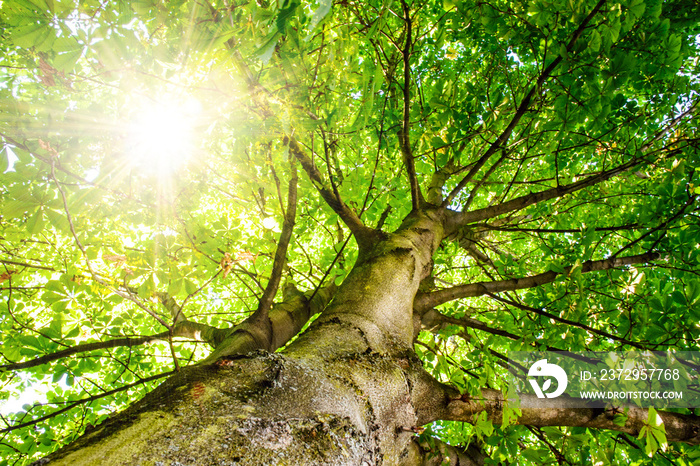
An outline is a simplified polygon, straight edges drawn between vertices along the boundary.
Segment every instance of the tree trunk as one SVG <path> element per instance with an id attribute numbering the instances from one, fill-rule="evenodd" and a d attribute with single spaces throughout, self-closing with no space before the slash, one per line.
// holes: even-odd
<path id="1" fill-rule="evenodd" d="M 419 464 L 441 460 L 441 454 L 428 456 L 414 441 L 417 427 L 440 417 L 446 405 L 447 392 L 423 370 L 412 350 L 413 327 L 412 323 L 413 301 L 421 280 L 430 273 L 431 256 L 440 239 L 440 228 L 426 215 L 409 218 L 400 231 L 387 237 L 362 253 L 357 264 L 337 292 L 329 308 L 312 326 L 282 353 L 257 352 L 218 359 L 217 363 L 185 368 L 133 406 L 39 463 L 60 465 L 138 465 L 281 464 L 326 465 Z"/>
<path id="2" fill-rule="evenodd" d="M 410 378 L 395 360 L 361 348 L 362 335 L 345 324 L 329 323 L 333 333 L 353 333 L 354 342 L 340 341 L 338 351 L 325 351 L 327 360 L 318 353 L 308 354 L 309 347 L 286 354 L 256 354 L 215 365 L 187 369 L 162 385 L 143 400 L 51 457 L 50 464 L 65 465 L 187 464 L 191 465 L 228 464 L 399 464 L 408 453 L 407 448 L 414 435 L 411 428 L 417 425 L 418 419 L 411 402 Z"/>

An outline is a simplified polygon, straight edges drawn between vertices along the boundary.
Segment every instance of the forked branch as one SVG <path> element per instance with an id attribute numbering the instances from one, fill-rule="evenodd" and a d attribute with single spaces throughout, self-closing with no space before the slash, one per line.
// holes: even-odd
<path id="1" fill-rule="evenodd" d="M 450 212 L 446 217 L 446 236 L 471 223 L 492 218 L 508 213 L 520 210 L 540 202 L 561 197 L 603 182 L 629 170 L 643 163 L 643 158 L 635 158 L 618 166 L 567 185 L 562 185 L 536 193 L 532 193 L 492 206 L 467 212 Z"/>
<path id="2" fill-rule="evenodd" d="M 369 242 L 376 232 L 369 227 L 365 226 L 357 214 L 349 207 L 344 203 L 339 194 L 337 195 L 330 189 L 326 185 L 320 172 L 306 153 L 303 147 L 292 137 L 285 137 L 285 141 L 289 146 L 290 153 L 297 159 L 317 190 L 321 196 L 331 208 L 341 219 L 346 224 L 353 234 L 361 247 Z"/>

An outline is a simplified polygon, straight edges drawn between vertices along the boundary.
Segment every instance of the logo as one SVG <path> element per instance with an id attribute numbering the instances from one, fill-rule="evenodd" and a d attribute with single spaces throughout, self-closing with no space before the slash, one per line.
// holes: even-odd
<path id="1" fill-rule="evenodd" d="M 555 398 L 563 394 L 568 384 L 568 380 L 566 372 L 558 365 L 548 363 L 546 358 L 535 362 L 529 369 L 528 376 L 533 377 L 553 377 L 557 382 L 557 389 L 550 393 L 546 393 L 551 386 L 552 378 L 547 378 L 541 388 L 535 379 L 528 379 L 538 398 Z"/>

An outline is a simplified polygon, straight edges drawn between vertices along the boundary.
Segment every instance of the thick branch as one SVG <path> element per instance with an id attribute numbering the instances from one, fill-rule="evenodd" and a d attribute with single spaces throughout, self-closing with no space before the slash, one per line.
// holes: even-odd
<path id="1" fill-rule="evenodd" d="M 530 408 L 522 408 L 522 415 L 517 419 L 516 424 L 541 427 L 548 426 L 565 426 L 603 429 L 623 432 L 636 436 L 648 421 L 648 409 L 630 405 L 623 406 L 627 419 L 622 426 L 614 421 L 614 411 L 597 408 L 580 408 L 582 401 L 561 397 L 546 400 L 546 407 Z M 442 419 L 466 422 L 475 422 L 476 415 L 485 411 L 491 421 L 498 424 L 502 423 L 504 400 L 501 391 L 489 389 L 481 389 L 482 399 L 471 399 L 455 396 L 447 404 Z M 700 417 L 696 416 L 659 411 L 663 421 L 668 441 L 675 442 L 684 442 L 695 445 L 700 444 Z M 533 405 L 538 401 L 534 395 L 520 395 L 521 401 L 531 396 Z"/>
<path id="2" fill-rule="evenodd" d="M 616 176 L 642 163 L 642 159 L 634 158 L 628 162 L 611 169 L 567 185 L 559 186 L 539 192 L 525 195 L 497 205 L 466 212 L 453 212 L 446 217 L 446 226 L 445 230 L 447 235 L 470 223 L 491 218 L 507 213 L 523 209 L 531 205 L 548 200 L 561 197 L 591 186 L 598 184 Z"/>
<path id="3" fill-rule="evenodd" d="M 228 328 L 222 329 L 205 324 L 185 320 L 175 325 L 172 330 L 172 337 L 179 337 L 198 341 L 200 340 L 205 342 L 214 348 L 219 345 L 226 335 L 231 330 Z"/>
<path id="4" fill-rule="evenodd" d="M 232 329 L 220 329 L 204 324 L 184 320 L 172 327 L 172 336 L 205 341 L 216 349 L 208 360 L 214 360 L 224 355 L 243 354 L 256 349 L 264 349 L 272 351 L 282 346 L 298 333 L 311 316 L 322 311 L 331 299 L 336 288 L 334 283 L 318 290 L 310 301 L 303 293 L 293 290 L 284 302 L 273 307 L 269 314 L 272 330 L 271 334 L 261 338 L 262 332 L 248 320 Z M 128 337 L 105 341 L 88 343 L 75 346 L 30 360 L 0 366 L 0 372 L 26 369 L 45 364 L 77 354 L 117 347 L 131 347 L 158 341 L 169 341 L 170 331 L 154 335 L 132 338 Z"/>
<path id="5" fill-rule="evenodd" d="M 182 310 L 182 308 L 168 293 L 162 292 L 156 292 L 155 295 L 169 312 L 175 324 L 182 322 L 187 320 L 187 319 Z"/>
<path id="6" fill-rule="evenodd" d="M 309 302 L 308 297 L 295 289 L 290 292 L 291 296 L 287 297 L 284 302 L 273 307 L 269 314 L 272 330 L 271 334 L 260 330 L 257 325 L 249 319 L 232 329 L 220 329 L 204 324 L 183 320 L 172 327 L 172 336 L 202 340 L 213 346 L 215 350 L 207 360 L 210 362 L 220 357 L 246 353 L 258 349 L 274 350 L 284 345 L 301 330 L 311 316 L 323 310 L 333 296 L 337 286 L 332 284 L 318 290 Z M 170 336 L 170 331 L 155 335 L 131 338 L 127 337 L 106 341 L 81 344 L 27 361 L 0 366 L 0 372 L 26 369 L 55 361 L 76 354 L 123 346 L 130 347 L 158 341 L 167 341 Z"/>
<path id="7" fill-rule="evenodd" d="M 420 312 L 453 300 L 468 297 L 473 297 L 540 286 L 554 281 L 559 276 L 572 272 L 573 266 L 567 266 L 560 272 L 549 271 L 529 277 L 489 282 L 481 282 L 453 287 L 417 296 L 414 302 L 414 309 Z M 644 254 L 586 262 L 581 265 L 581 272 L 584 273 L 609 269 L 626 265 L 648 262 L 659 257 L 658 253 L 649 252 Z"/>
<path id="8" fill-rule="evenodd" d="M 446 164 L 435 172 L 432 176 L 430 182 L 427 193 L 427 202 L 428 202 L 434 205 L 438 205 L 442 203 L 442 192 L 445 183 L 456 170 L 456 167 L 454 162 L 454 158 L 450 158 Z"/>
<path id="9" fill-rule="evenodd" d="M 273 306 L 268 315 L 271 327 L 271 331 L 263 327 L 262 322 L 248 319 L 239 325 L 227 331 L 227 334 L 217 346 L 215 350 L 203 363 L 212 363 L 221 358 L 244 354 L 257 350 L 274 351 L 284 345 L 301 330 L 306 323 L 313 315 L 322 311 L 331 300 L 336 290 L 336 284 L 331 284 L 317 290 L 310 300 L 307 295 L 293 288 L 288 292 L 291 296 L 285 298 L 284 302 Z"/>

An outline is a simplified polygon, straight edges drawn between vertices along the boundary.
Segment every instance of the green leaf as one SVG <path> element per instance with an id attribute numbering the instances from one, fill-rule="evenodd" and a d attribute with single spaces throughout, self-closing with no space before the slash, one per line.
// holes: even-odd
<path id="1" fill-rule="evenodd" d="M 313 31 L 328 14 L 331 10 L 333 0 L 318 0 L 318 7 L 314 10 L 309 28 L 311 32 Z"/>
<path id="2" fill-rule="evenodd" d="M 487 419 L 487 412 L 482 412 L 477 415 L 476 421 L 474 425 L 478 436 L 481 437 L 485 436 L 488 437 L 492 435 L 494 431 L 493 423 Z"/>
<path id="3" fill-rule="evenodd" d="M 60 71 L 66 72 L 70 72 L 74 69 L 76 64 L 81 57 L 83 52 L 82 49 L 76 49 L 76 50 L 65 52 L 57 55 L 53 62 L 54 67 Z"/>
<path id="4" fill-rule="evenodd" d="M 645 4 L 644 0 L 633 0 L 632 4 L 628 7 L 630 14 L 631 14 L 636 18 L 641 18 L 646 8 L 646 4 Z"/>
<path id="5" fill-rule="evenodd" d="M 276 22 L 277 31 L 282 34 L 286 34 L 287 24 L 290 19 L 294 16 L 296 9 L 300 4 L 294 0 L 285 0 L 285 5 L 280 11 L 277 17 Z"/>
<path id="6" fill-rule="evenodd" d="M 626 415 L 622 414 L 616 414 L 613 419 L 613 423 L 621 427 L 623 427 L 626 425 L 628 418 Z"/>
<path id="7" fill-rule="evenodd" d="M 188 279 L 184 279 L 185 289 L 186 292 L 189 296 L 197 291 L 198 287 L 195 283 Z"/>
<path id="8" fill-rule="evenodd" d="M 175 296 L 179 293 L 183 286 L 183 280 L 181 279 L 177 279 L 171 281 L 168 286 L 168 290 L 167 291 L 170 296 Z"/>
<path id="9" fill-rule="evenodd" d="M 41 45 L 53 31 L 49 25 L 42 23 L 35 23 L 11 31 L 11 36 L 13 44 L 19 47 L 25 48 L 29 48 Z"/>
<path id="10" fill-rule="evenodd" d="M 650 457 L 660 448 L 665 451 L 668 445 L 665 433 L 665 427 L 662 418 L 654 408 L 650 407 L 648 411 L 648 417 L 644 427 L 640 431 L 639 439 L 643 438 L 646 440 L 645 451 Z"/>
<path id="11" fill-rule="evenodd" d="M 259 47 L 254 54 L 254 56 L 258 57 L 264 64 L 268 63 L 275 49 L 277 43 L 280 38 L 280 34 L 277 30 L 268 35 L 265 39 L 265 41 L 262 46 Z"/>
<path id="12" fill-rule="evenodd" d="M 28 0 L 36 6 L 39 11 L 45 11 L 49 10 L 52 13 L 54 13 L 54 4 L 53 0 Z"/>
<path id="13" fill-rule="evenodd" d="M 592 51 L 597 53 L 600 49 L 602 41 L 600 33 L 596 30 L 593 30 L 588 46 Z"/>
<path id="14" fill-rule="evenodd" d="M 27 229 L 30 234 L 33 235 L 37 234 L 43 230 L 45 223 L 45 221 L 43 213 L 43 209 L 40 208 L 28 219 L 27 224 Z"/>

